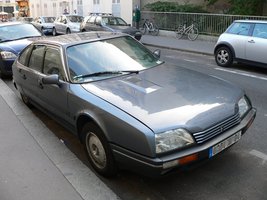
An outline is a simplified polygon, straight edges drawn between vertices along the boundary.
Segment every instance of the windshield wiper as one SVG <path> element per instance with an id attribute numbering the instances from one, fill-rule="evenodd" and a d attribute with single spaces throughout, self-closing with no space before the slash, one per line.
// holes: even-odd
<path id="1" fill-rule="evenodd" d="M 129 74 L 133 73 L 137 74 L 140 72 L 137 70 L 126 70 L 124 71 L 105 71 L 97 72 L 89 74 L 74 76 L 73 79 L 85 78 L 90 77 L 99 76 L 106 75 L 121 74 L 127 73 Z"/>

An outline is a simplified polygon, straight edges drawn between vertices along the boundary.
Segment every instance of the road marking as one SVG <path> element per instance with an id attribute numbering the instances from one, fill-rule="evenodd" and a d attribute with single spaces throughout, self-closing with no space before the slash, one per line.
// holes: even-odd
<path id="1" fill-rule="evenodd" d="M 195 63 L 198 62 L 194 60 L 184 59 L 184 61 Z"/>
<path id="2" fill-rule="evenodd" d="M 263 160 L 263 164 L 265 164 L 267 160 L 267 155 L 259 151 L 255 150 L 252 150 L 248 153 L 259 158 Z"/>
<path id="3" fill-rule="evenodd" d="M 239 71 L 235 71 L 219 68 L 215 68 L 215 70 L 218 70 L 231 73 L 236 74 L 237 74 L 253 78 L 255 78 L 263 80 L 267 80 L 267 78 L 265 77 L 258 76 L 246 73 Z"/>

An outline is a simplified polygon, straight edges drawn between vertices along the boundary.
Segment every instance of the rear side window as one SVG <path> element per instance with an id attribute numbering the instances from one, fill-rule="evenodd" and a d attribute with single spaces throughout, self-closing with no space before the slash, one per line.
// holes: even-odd
<path id="1" fill-rule="evenodd" d="M 253 31 L 253 35 L 254 37 L 263 38 L 267 39 L 267 24 L 259 23 L 260 24 L 255 24 L 255 26 Z"/>
<path id="2" fill-rule="evenodd" d="M 29 65 L 28 67 L 40 72 L 42 71 L 43 60 L 45 48 L 45 46 L 41 45 L 37 45 L 33 47 L 32 53 L 29 61 Z"/>
<path id="3" fill-rule="evenodd" d="M 249 23 L 237 22 L 233 24 L 227 31 L 227 33 L 235 34 L 239 35 L 243 35 L 248 36 L 250 31 L 250 29 L 252 25 L 252 24 Z"/>
<path id="4" fill-rule="evenodd" d="M 23 50 L 23 51 L 18 59 L 18 62 L 25 66 L 29 65 L 28 64 L 28 59 L 30 54 L 31 48 L 32 50 L 32 45 L 29 46 Z"/>

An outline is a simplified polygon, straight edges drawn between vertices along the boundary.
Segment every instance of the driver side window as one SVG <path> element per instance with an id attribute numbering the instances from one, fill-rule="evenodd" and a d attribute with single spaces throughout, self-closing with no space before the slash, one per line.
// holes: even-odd
<path id="1" fill-rule="evenodd" d="M 44 62 L 43 73 L 47 75 L 56 74 L 58 74 L 60 79 L 62 80 L 64 76 L 62 75 L 64 74 L 63 70 L 63 66 L 61 61 L 60 52 L 58 49 L 47 47 L 45 54 Z"/>

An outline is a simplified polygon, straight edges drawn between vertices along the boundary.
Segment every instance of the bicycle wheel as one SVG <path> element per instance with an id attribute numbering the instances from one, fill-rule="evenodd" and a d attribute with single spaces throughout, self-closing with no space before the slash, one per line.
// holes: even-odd
<path id="1" fill-rule="evenodd" d="M 189 30 L 188 35 L 188 39 L 192 41 L 196 40 L 199 34 L 198 29 L 197 27 L 193 26 L 191 30 Z"/>
<path id="2" fill-rule="evenodd" d="M 159 34 L 159 30 L 158 26 L 154 24 L 153 27 L 152 32 L 151 30 L 151 35 L 156 36 Z"/>
<path id="3" fill-rule="evenodd" d="M 183 25 L 179 25 L 179 27 L 178 27 L 176 32 L 176 36 L 178 39 L 182 38 L 182 37 L 184 34 L 184 26 Z"/>
<path id="4" fill-rule="evenodd" d="M 147 31 L 146 25 L 145 24 L 139 29 L 142 35 L 145 35 Z"/>

